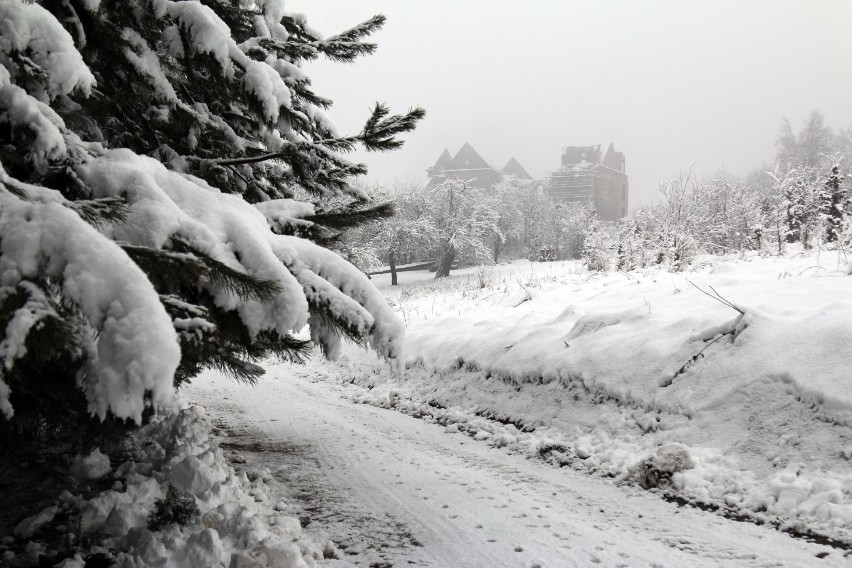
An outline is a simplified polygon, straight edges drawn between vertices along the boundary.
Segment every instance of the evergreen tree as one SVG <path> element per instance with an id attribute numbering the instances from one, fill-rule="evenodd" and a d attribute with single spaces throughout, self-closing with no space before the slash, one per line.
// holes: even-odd
<path id="1" fill-rule="evenodd" d="M 841 182 L 839 172 L 839 167 L 836 165 L 832 167 L 831 173 L 825 183 L 819 197 L 819 204 L 820 214 L 823 219 L 825 227 L 825 238 L 826 242 L 836 242 L 841 237 L 845 208 L 848 200 L 847 191 Z"/>
<path id="2" fill-rule="evenodd" d="M 390 214 L 392 208 L 374 205 L 349 180 L 367 169 L 340 156 L 359 145 L 374 152 L 400 147 L 399 134 L 412 130 L 424 113 L 420 108 L 395 116 L 378 103 L 359 134 L 340 135 L 323 112 L 332 102 L 314 92 L 301 63 L 321 57 L 344 62 L 373 52 L 376 46 L 363 40 L 385 23 L 381 15 L 333 37 L 322 38 L 298 15 L 286 13 L 282 0 L 192 0 L 179 2 L 168 0 L 7 0 L 0 3 L 0 353 L 0 422 L 31 411 L 56 426 L 87 415 L 141 421 L 145 411 L 170 402 L 174 388 L 210 366 L 251 382 L 264 371 L 256 362 L 273 355 L 299 360 L 310 345 L 293 334 L 309 323 L 312 340 L 333 356 L 342 336 L 366 342 L 399 369 L 402 326 L 363 274 L 327 249 L 346 227 Z"/>
<path id="3" fill-rule="evenodd" d="M 790 184 L 785 188 L 783 205 L 786 213 L 786 239 L 788 243 L 798 242 L 802 240 L 803 231 L 806 225 L 806 212 L 805 189 L 804 184 L 800 180 Z"/>
<path id="4" fill-rule="evenodd" d="M 636 217 L 622 219 L 618 222 L 617 228 L 616 270 L 620 271 L 630 271 L 643 266 L 643 253 L 641 229 Z"/>
<path id="5" fill-rule="evenodd" d="M 612 240 L 604 224 L 598 219 L 593 219 L 585 231 L 583 244 L 582 257 L 590 271 L 608 271 L 612 254 Z"/>

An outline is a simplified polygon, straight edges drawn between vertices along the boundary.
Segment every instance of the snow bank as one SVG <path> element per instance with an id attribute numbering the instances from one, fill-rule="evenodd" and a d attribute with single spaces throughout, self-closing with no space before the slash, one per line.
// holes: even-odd
<path id="1" fill-rule="evenodd" d="M 65 559 L 61 565 L 67 568 L 85 566 L 83 559 L 87 554 L 104 553 L 116 564 L 123 567 L 210 566 L 300 568 L 315 566 L 322 557 L 322 548 L 303 536 L 299 521 L 274 509 L 264 483 L 269 474 L 263 471 L 247 476 L 246 472 L 236 473 L 227 462 L 211 433 L 211 424 L 199 407 L 190 407 L 166 418 L 157 418 L 135 435 L 131 458 L 110 470 L 114 488 L 86 497 L 65 492 L 50 507 L 20 522 L 15 531 L 17 539 L 35 541 L 39 546 L 26 545 L 33 555 L 40 553 L 59 560 L 48 539 L 51 532 L 65 530 L 51 525 L 60 516 L 70 527 L 75 517 L 91 545 L 91 550 L 76 550 L 76 556 Z M 166 496 L 170 485 L 175 488 L 197 509 L 184 524 L 170 524 L 154 529 L 152 513 Z M 77 460 L 101 468 L 103 454 Z"/>
<path id="2" fill-rule="evenodd" d="M 844 259 L 825 252 L 784 258 L 703 259 L 691 274 L 671 274 L 652 270 L 590 275 L 571 263 L 509 265 L 495 268 L 495 285 L 483 288 L 465 273 L 446 283 L 413 282 L 400 288 L 386 288 L 389 298 L 408 321 L 405 382 L 395 381 L 356 350 L 346 352 L 353 369 L 372 368 L 373 374 L 350 373 L 372 390 L 358 396 L 364 401 L 432 417 L 454 430 L 561 464 L 569 464 L 685 498 L 794 528 L 852 541 L 852 303 Z M 663 469 L 661 448 L 683 447 L 682 467 Z M 713 288 L 744 311 L 744 315 L 702 293 L 693 284 L 710 293 Z"/>

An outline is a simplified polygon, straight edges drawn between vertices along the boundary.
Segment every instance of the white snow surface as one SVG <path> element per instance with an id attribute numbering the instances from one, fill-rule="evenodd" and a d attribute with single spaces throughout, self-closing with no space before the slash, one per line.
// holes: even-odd
<path id="1" fill-rule="evenodd" d="M 483 269 L 468 269 L 443 282 L 432 281 L 429 273 L 400 272 L 402 287 L 387 286 L 388 275 L 373 277 L 407 323 L 405 380 L 394 379 L 354 347 L 347 350 L 350 379 L 371 389 L 360 400 L 417 413 L 427 412 L 449 426 L 490 443 L 614 478 L 616 482 L 648 484 L 660 448 L 674 442 L 686 448 L 691 466 L 653 476 L 654 491 L 795 530 L 816 533 L 847 542 L 852 541 L 852 297 L 846 261 L 835 252 L 792 252 L 784 257 L 705 257 L 688 273 L 675 274 L 653 270 L 624 273 L 589 273 L 578 263 L 518 263 Z M 744 315 L 698 291 L 690 282 L 711 293 L 713 288 L 744 311 Z"/>
<path id="2" fill-rule="evenodd" d="M 265 467 L 271 472 L 267 484 L 276 509 L 302 519 L 303 532 L 338 559 L 333 566 L 422 566 L 471 568 L 605 566 L 633 567 L 770 566 L 843 566 L 849 562 L 848 551 L 799 540 L 767 526 L 736 522 L 698 509 L 667 502 L 634 484 L 617 484 L 605 477 L 590 475 L 581 468 L 557 467 L 538 457 L 543 432 L 520 432 L 516 427 L 473 414 L 469 406 L 482 398 L 469 391 L 463 407 L 444 409 L 408 398 L 409 378 L 391 390 L 380 373 L 372 376 L 376 386 L 368 384 L 371 369 L 315 361 L 305 365 L 274 364 L 258 386 L 239 385 L 215 373 L 204 373 L 180 395 L 206 406 L 215 418 L 230 449 L 225 455 L 247 467 Z M 653 465 L 660 468 L 690 467 L 685 445 L 670 444 L 655 454 Z M 555 445 L 547 455 L 552 460 L 560 452 Z M 443 379 L 464 382 L 464 375 Z"/>
<path id="3" fill-rule="evenodd" d="M 298 520 L 274 509 L 265 481 L 271 477 L 267 470 L 245 469 L 238 473 L 227 462 L 215 436 L 211 432 L 212 424 L 202 409 L 193 405 L 167 417 L 156 418 L 135 435 L 130 459 L 108 470 L 116 481 L 113 488 L 87 497 L 64 491 L 55 504 L 19 523 L 15 530 L 15 536 L 38 544 L 39 532 L 60 510 L 75 511 L 81 516 L 80 526 L 96 546 L 91 551 L 113 550 L 118 565 L 127 568 L 241 566 L 285 568 L 312 568 L 323 556 L 322 548 L 303 534 Z M 171 524 L 159 530 L 149 530 L 148 520 L 157 500 L 164 498 L 170 484 L 186 494 L 196 505 L 197 511 L 185 525 Z M 65 568 L 83 568 L 85 551 L 59 565 Z M 33 546 L 34 559 L 44 546 Z"/>
<path id="4" fill-rule="evenodd" d="M 81 455 L 75 456 L 71 466 L 71 472 L 75 479 L 81 482 L 98 479 L 108 474 L 111 470 L 109 457 L 101 452 L 98 447 L 87 455 Z"/>

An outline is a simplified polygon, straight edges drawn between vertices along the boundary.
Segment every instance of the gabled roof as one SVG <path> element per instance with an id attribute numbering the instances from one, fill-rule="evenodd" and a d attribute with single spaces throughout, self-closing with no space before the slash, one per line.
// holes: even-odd
<path id="1" fill-rule="evenodd" d="M 611 165 L 616 157 L 616 152 L 614 146 L 611 141 L 604 157 L 602 161 L 605 165 Z"/>
<path id="2" fill-rule="evenodd" d="M 448 164 L 453 160 L 447 148 L 445 148 L 433 167 L 428 169 L 430 175 L 435 175 L 442 172 L 446 169 Z"/>
<path id="3" fill-rule="evenodd" d="M 503 169 L 502 172 L 508 175 L 514 176 L 519 179 L 525 179 L 529 180 L 533 179 L 521 164 L 520 164 L 513 156 Z"/>
<path id="4" fill-rule="evenodd" d="M 612 142 L 611 141 L 602 162 L 605 166 L 618 171 L 624 172 L 625 158 L 624 154 L 615 150 Z"/>
<path id="5" fill-rule="evenodd" d="M 481 169 L 492 169 L 489 165 L 476 151 L 469 143 L 465 143 L 452 160 L 445 168 L 445 170 L 458 170 Z"/>

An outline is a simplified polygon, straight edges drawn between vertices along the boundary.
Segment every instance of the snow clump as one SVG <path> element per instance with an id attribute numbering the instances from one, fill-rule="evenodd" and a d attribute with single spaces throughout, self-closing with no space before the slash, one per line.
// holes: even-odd
<path id="1" fill-rule="evenodd" d="M 303 568 L 314 567 L 323 556 L 323 548 L 303 535 L 299 520 L 280 512 L 280 503 L 271 499 L 265 485 L 271 475 L 267 472 L 234 472 L 211 433 L 212 426 L 200 407 L 193 406 L 166 417 L 158 416 L 134 435 L 130 458 L 112 470 L 107 457 L 98 451 L 74 461 L 79 478 L 93 479 L 109 472 L 115 481 L 111 488 L 92 495 L 75 495 L 66 491 L 50 507 L 21 521 L 15 530 L 20 552 L 14 560 L 21 561 L 26 553 L 34 563 L 40 553 L 64 568 L 83 568 L 88 554 L 104 554 L 111 563 L 127 568 L 179 566 L 197 567 L 208 566 Z M 76 535 L 76 542 L 89 541 L 88 548 L 52 551 L 51 531 L 66 533 L 69 526 L 79 526 L 84 534 Z M 162 514 L 170 494 L 172 500 L 186 503 L 183 516 Z M 65 525 L 53 527 L 62 518 Z"/>

